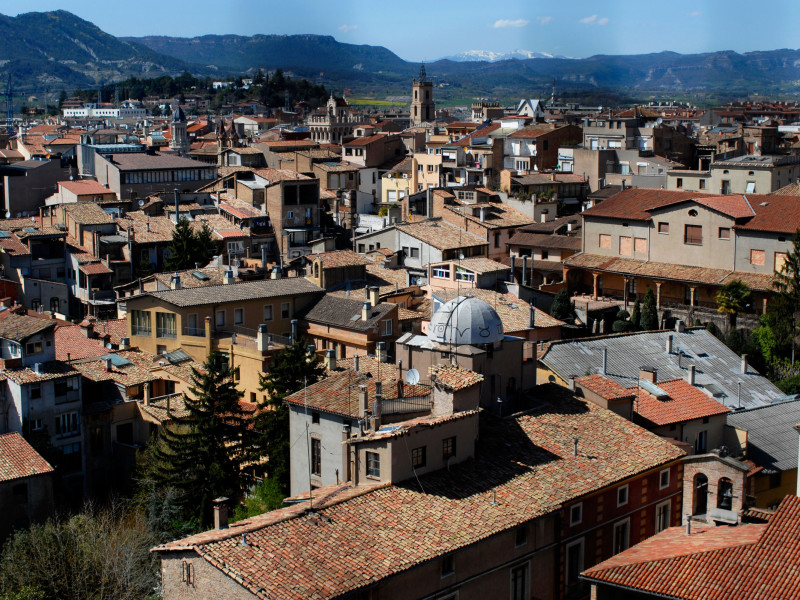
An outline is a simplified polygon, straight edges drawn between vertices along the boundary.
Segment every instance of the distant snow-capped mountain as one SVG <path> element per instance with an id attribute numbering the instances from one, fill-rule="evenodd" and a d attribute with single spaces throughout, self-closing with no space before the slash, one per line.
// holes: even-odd
<path id="1" fill-rule="evenodd" d="M 446 59 L 458 62 L 464 62 L 481 61 L 494 62 L 511 59 L 557 58 L 561 59 L 570 57 L 543 52 L 537 52 L 526 50 L 518 49 L 510 52 L 496 52 L 485 50 L 471 50 L 445 57 Z"/>

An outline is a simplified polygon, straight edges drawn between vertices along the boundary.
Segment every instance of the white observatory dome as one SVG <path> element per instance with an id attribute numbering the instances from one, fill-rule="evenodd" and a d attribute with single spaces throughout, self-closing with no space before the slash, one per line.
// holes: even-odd
<path id="1" fill-rule="evenodd" d="M 500 341 L 505 337 L 502 322 L 497 312 L 487 303 L 474 297 L 464 296 L 458 296 L 443 305 L 433 316 L 430 323 L 428 334 L 429 339 L 442 343 L 461 345 L 471 345 L 486 344 Z"/>

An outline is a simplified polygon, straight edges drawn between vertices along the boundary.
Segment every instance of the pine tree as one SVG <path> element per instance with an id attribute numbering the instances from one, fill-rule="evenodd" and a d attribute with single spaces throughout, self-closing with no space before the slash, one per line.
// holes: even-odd
<path id="1" fill-rule="evenodd" d="M 169 255 L 165 262 L 166 269 L 173 271 L 177 271 L 195 267 L 193 259 L 196 251 L 197 239 L 191 227 L 190 221 L 185 218 L 180 218 L 176 226 L 173 230 L 172 239 L 168 247 Z"/>
<path id="2" fill-rule="evenodd" d="M 574 307 L 572 302 L 570 299 L 568 289 L 563 288 L 557 292 L 552 302 L 550 313 L 554 318 L 562 320 L 567 320 L 571 318 L 573 313 Z"/>
<path id="3" fill-rule="evenodd" d="M 183 397 L 187 415 L 170 414 L 172 419 L 163 426 L 153 449 L 153 477 L 157 484 L 174 486 L 178 493 L 177 503 L 183 508 L 185 518 L 196 517 L 200 525 L 209 525 L 212 519 L 212 500 L 220 496 L 238 499 L 247 485 L 241 467 L 252 458 L 249 453 L 253 436 L 249 428 L 251 415 L 238 404 L 243 393 L 236 389 L 233 379 L 234 373 L 222 359 L 221 353 L 213 352 L 200 370 L 193 369 L 192 386 Z"/>
<path id="4" fill-rule="evenodd" d="M 659 323 L 656 305 L 655 296 L 652 289 L 649 289 L 645 295 L 641 311 L 640 325 L 640 329 L 644 331 L 649 331 L 658 329 Z"/>
<path id="5" fill-rule="evenodd" d="M 269 373 L 260 376 L 260 388 L 267 392 L 267 403 L 256 413 L 254 427 L 259 436 L 258 446 L 262 454 L 268 461 L 268 476 L 279 483 L 284 490 L 288 490 L 289 468 L 289 408 L 283 400 L 291 394 L 318 381 L 324 375 L 324 366 L 317 361 L 315 356 L 307 353 L 308 341 L 302 338 L 276 353 Z"/>
<path id="6" fill-rule="evenodd" d="M 198 263 L 204 268 L 218 252 L 218 245 L 214 237 L 213 231 L 209 225 L 204 222 L 201 228 L 196 234 L 196 238 L 194 244 L 194 258 L 193 263 Z"/>

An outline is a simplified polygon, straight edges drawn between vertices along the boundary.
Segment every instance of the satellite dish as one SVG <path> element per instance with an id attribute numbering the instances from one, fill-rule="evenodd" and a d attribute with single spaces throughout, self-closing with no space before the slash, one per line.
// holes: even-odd
<path id="1" fill-rule="evenodd" d="M 419 383 L 420 379 L 420 375 L 418 370 L 412 368 L 407 372 L 406 377 L 406 383 L 410 385 L 415 385 Z"/>
<path id="2" fill-rule="evenodd" d="M 663 121 L 664 120 L 660 117 L 659 116 L 656 120 L 656 124 L 659 125 L 661 125 Z"/>
<path id="3" fill-rule="evenodd" d="M 138 204 L 141 208 L 142 207 L 145 205 L 145 201 L 142 199 L 141 198 L 138 202 Z"/>
<path id="4" fill-rule="evenodd" d="M 36 218 L 34 216 L 30 216 L 30 218 L 31 222 L 35 223 L 36 222 Z"/>
<path id="5" fill-rule="evenodd" d="M 113 349 L 113 345 L 109 342 L 110 343 L 107 343 L 105 347 L 110 350 Z"/>
<path id="6" fill-rule="evenodd" d="M 12 211 L 8 210 L 6 211 L 5 212 L 5 216 L 7 219 L 11 217 L 11 212 Z"/>

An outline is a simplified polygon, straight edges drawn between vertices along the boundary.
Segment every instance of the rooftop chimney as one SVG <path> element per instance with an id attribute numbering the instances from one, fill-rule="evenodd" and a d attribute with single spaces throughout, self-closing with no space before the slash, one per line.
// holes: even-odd
<path id="1" fill-rule="evenodd" d="M 667 336 L 666 343 L 666 353 L 668 354 L 672 354 L 673 352 L 673 336 L 674 335 L 670 334 Z"/>
<path id="2" fill-rule="evenodd" d="M 278 280 L 276 279 L 281 279 L 281 275 L 282 275 L 280 267 L 277 265 L 275 265 L 272 270 L 270 277 L 273 279 Z"/>
<path id="3" fill-rule="evenodd" d="M 214 518 L 214 526 L 215 530 L 228 529 L 228 510 L 226 503 L 229 499 L 225 497 L 220 497 L 213 500 Z"/>
<path id="4" fill-rule="evenodd" d="M 578 448 L 579 438 L 575 437 L 574 436 L 573 441 L 574 446 L 573 451 L 574 456 L 577 457 L 578 455 Z"/>
<path id="5" fill-rule="evenodd" d="M 297 319 L 292 319 L 290 323 L 291 323 L 291 340 L 293 344 L 298 338 L 297 335 L 297 323 L 298 323 Z"/>
<path id="6" fill-rule="evenodd" d="M 376 343 L 376 357 L 379 362 L 384 363 L 388 362 L 388 355 L 385 342 L 380 341 Z"/>
<path id="7" fill-rule="evenodd" d="M 523 255 L 522 260 L 522 268 L 521 285 L 525 286 L 527 283 L 527 267 L 528 257 L 527 255 Z"/>
<path id="8" fill-rule="evenodd" d="M 224 273 L 223 280 L 223 284 L 230 284 L 234 282 L 234 277 L 233 270 L 229 268 Z"/>
<path id="9" fill-rule="evenodd" d="M 369 299 L 370 303 L 373 307 L 377 307 L 379 303 L 379 287 L 375 286 L 369 287 Z"/>
<path id="10" fill-rule="evenodd" d="M 695 384 L 695 365 L 689 365 L 688 369 L 688 373 L 687 380 L 690 385 L 694 386 Z"/>
<path id="11" fill-rule="evenodd" d="M 621 189 L 624 191 L 626 188 L 626 180 L 624 179 L 622 179 L 621 184 Z"/>
<path id="12" fill-rule="evenodd" d="M 639 379 L 642 381 L 647 381 L 654 384 L 657 382 L 657 369 L 653 367 L 640 367 Z"/>
<path id="13" fill-rule="evenodd" d="M 675 324 L 675 331 L 679 333 L 683 333 L 685 330 L 685 325 L 684 321 L 680 320 L 677 320 Z"/>
<path id="14" fill-rule="evenodd" d="M 376 392 L 375 399 L 373 403 L 373 431 L 377 431 L 381 427 L 382 409 L 383 398 L 382 397 L 382 386 L 381 382 L 376 382 Z"/>
<path id="15" fill-rule="evenodd" d="M 325 357 L 324 361 L 325 367 L 329 370 L 336 370 L 336 353 L 334 349 L 327 349 L 325 352 Z"/>
<path id="16" fill-rule="evenodd" d="M 361 317 L 363 321 L 368 321 L 370 317 L 372 307 L 370 301 L 365 301 L 362 305 L 362 312 Z"/>
<path id="17" fill-rule="evenodd" d="M 110 358 L 106 358 L 105 361 L 105 366 L 106 372 L 111 372 L 112 370 L 112 359 Z"/>
<path id="18" fill-rule="evenodd" d="M 172 290 L 178 290 L 182 288 L 181 278 L 180 277 L 176 271 L 171 278 L 170 282 L 170 286 Z"/>
<path id="19" fill-rule="evenodd" d="M 143 400 L 144 406 L 149 406 L 151 398 L 151 386 L 150 382 L 145 382 L 143 385 Z"/>
<path id="20" fill-rule="evenodd" d="M 360 371 L 359 370 L 359 360 L 360 360 L 358 355 L 357 355 L 353 357 L 353 370 L 356 372 Z"/>
<path id="21" fill-rule="evenodd" d="M 42 372 L 42 363 L 38 362 L 34 364 L 34 372 L 38 374 L 41 374 Z"/>
<path id="22" fill-rule="evenodd" d="M 602 367 L 601 374 L 605 376 L 606 374 L 607 376 L 608 356 L 608 350 L 605 346 L 602 350 Z"/>
<path id="23" fill-rule="evenodd" d="M 267 245 L 262 243 L 261 248 L 261 259 L 262 265 L 261 265 L 263 269 L 267 269 Z"/>
<path id="24" fill-rule="evenodd" d="M 532 301 L 529 306 L 529 328 L 533 330 L 536 326 L 535 319 L 536 312 L 535 314 L 535 307 Z"/>
<path id="25" fill-rule="evenodd" d="M 359 410 L 360 418 L 366 418 L 366 416 L 369 411 L 367 385 L 359 385 Z"/>
<path id="26" fill-rule="evenodd" d="M 268 330 L 266 323 L 261 323 L 258 327 L 256 339 L 257 343 L 257 349 L 259 352 L 263 352 L 267 350 L 268 346 L 268 338 L 267 334 Z"/>
<path id="27" fill-rule="evenodd" d="M 689 513 L 685 515 L 686 519 L 686 536 L 691 535 L 691 521 L 692 517 Z"/>
<path id="28" fill-rule="evenodd" d="M 747 355 L 748 354 L 742 354 L 741 357 L 741 374 L 746 375 L 748 370 Z"/>
<path id="29" fill-rule="evenodd" d="M 485 222 L 486 210 L 486 208 L 484 207 L 480 207 L 480 222 Z"/>
<path id="30" fill-rule="evenodd" d="M 88 338 L 92 338 L 94 333 L 93 328 L 93 323 L 87 318 L 82 321 L 80 325 L 83 334 Z"/>
<path id="31" fill-rule="evenodd" d="M 122 337 L 120 340 L 119 350 L 126 350 L 130 348 L 130 338 L 128 337 Z"/>
<path id="32" fill-rule="evenodd" d="M 512 254 L 510 258 L 510 265 L 509 282 L 514 282 L 515 280 L 515 262 L 516 256 Z"/>

